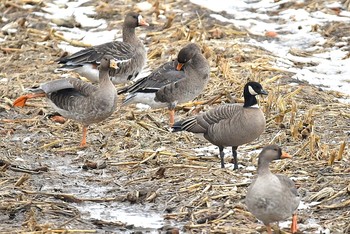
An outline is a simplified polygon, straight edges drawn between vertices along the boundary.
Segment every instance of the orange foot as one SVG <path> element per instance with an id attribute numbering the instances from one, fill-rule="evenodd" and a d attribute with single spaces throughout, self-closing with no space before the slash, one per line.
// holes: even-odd
<path id="1" fill-rule="evenodd" d="M 291 233 L 296 233 L 297 231 L 297 215 L 295 214 L 293 214 L 292 219 L 291 229 Z"/>
<path id="2" fill-rule="evenodd" d="M 55 122 L 61 123 L 62 124 L 66 122 L 66 119 L 63 117 L 59 115 L 54 115 L 50 117 L 51 120 Z"/>
<path id="3" fill-rule="evenodd" d="M 13 102 L 13 106 L 16 107 L 24 107 L 27 100 L 31 98 L 40 97 L 44 97 L 46 96 L 45 93 L 37 93 L 33 94 L 29 94 L 23 95 L 19 97 Z"/>

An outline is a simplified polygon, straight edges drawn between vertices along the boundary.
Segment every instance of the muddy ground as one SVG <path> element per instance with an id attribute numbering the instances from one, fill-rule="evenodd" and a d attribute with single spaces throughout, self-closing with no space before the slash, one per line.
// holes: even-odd
<path id="1" fill-rule="evenodd" d="M 249 80 L 260 81 L 269 93 L 269 97 L 259 100 L 267 119 L 267 128 L 260 138 L 250 144 L 239 147 L 238 152 L 241 167 L 237 172 L 230 167 L 221 170 L 217 148 L 211 147 L 206 150 L 198 150 L 211 144 L 189 133 L 171 133 L 168 129 L 168 118 L 166 109 L 140 110 L 133 106 L 123 107 L 107 120 L 97 125 L 90 126 L 87 140 L 90 147 L 83 149 L 79 148 L 82 127 L 72 120 L 62 124 L 54 122 L 49 118 L 53 111 L 43 99 L 31 99 L 25 108 L 12 108 L 11 104 L 14 99 L 25 92 L 25 88 L 35 86 L 44 81 L 58 79 L 61 75 L 53 72 L 58 66 L 54 61 L 65 53 L 56 46 L 62 41 L 52 33 L 49 20 L 30 14 L 34 12 L 40 12 L 45 3 L 38 1 L 1 1 L 0 8 L 1 15 L 17 24 L 15 33 L 1 32 L 0 81 L 0 229 L 2 233 L 30 232 L 35 233 L 88 232 L 141 233 L 254 233 L 265 232 L 261 224 L 248 212 L 243 200 L 254 172 L 249 167 L 257 164 L 256 156 L 263 146 L 272 143 L 279 144 L 286 151 L 293 155 L 293 159 L 276 162 L 270 168 L 275 172 L 284 174 L 294 178 L 303 200 L 310 207 L 300 210 L 298 220 L 300 233 L 340 233 L 350 233 L 350 162 L 349 157 L 350 111 L 349 104 L 340 103 L 337 98 L 346 98 L 342 93 L 325 90 L 291 78 L 293 74 L 281 71 L 273 67 L 274 56 L 268 52 L 242 43 L 254 35 L 209 18 L 210 11 L 184 1 L 166 1 L 141 14 L 152 26 L 136 30 L 138 34 L 145 34 L 144 43 L 149 49 L 148 67 L 152 69 L 174 57 L 179 49 L 190 40 L 199 42 L 211 66 L 211 80 L 206 89 L 192 104 L 178 106 L 175 118 L 180 119 L 224 102 L 242 101 L 241 87 Z M 94 5 L 98 10 L 98 18 L 105 18 L 111 27 L 120 28 L 122 17 L 127 10 L 136 9 L 135 1 L 90 1 L 85 5 Z M 338 25 L 329 36 L 329 47 L 335 41 L 348 40 L 350 34 L 345 25 Z M 311 11 L 315 5 L 309 0 L 303 5 L 289 4 L 285 6 L 290 8 L 303 7 Z M 133 225 L 137 216 L 149 218 L 146 224 Z M 165 9 L 166 21 L 157 20 L 156 14 Z M 186 12 L 185 18 L 176 13 L 175 8 Z M 231 158 L 229 149 L 225 161 L 229 165 Z M 134 217 L 123 219 L 128 212 L 135 213 Z M 31 4 L 35 8 L 25 9 L 25 4 Z M 0 20 L 0 28 L 9 23 Z M 329 31 L 332 25 L 318 29 Z M 283 233 L 288 233 L 288 228 L 282 228 Z M 125 210 L 123 215 L 117 210 Z"/>

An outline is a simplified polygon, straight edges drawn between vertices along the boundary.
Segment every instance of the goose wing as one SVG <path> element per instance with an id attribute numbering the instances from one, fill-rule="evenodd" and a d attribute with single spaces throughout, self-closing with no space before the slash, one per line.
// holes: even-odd
<path id="1" fill-rule="evenodd" d="M 142 78 L 132 85 L 128 87 L 119 90 L 117 94 L 128 93 L 126 92 L 131 93 L 142 92 L 147 93 L 152 92 L 156 92 L 162 87 L 166 85 L 177 81 L 184 78 L 185 76 L 183 70 L 178 71 L 177 72 L 176 67 L 178 63 L 177 61 L 172 61 L 165 63 L 152 72 L 151 74 L 143 78 Z"/>
<path id="2" fill-rule="evenodd" d="M 109 55 L 111 56 L 120 63 L 122 63 L 130 60 L 135 54 L 136 49 L 129 44 L 119 41 L 113 41 L 115 42 L 110 42 L 96 46 L 95 46 L 81 50 L 69 56 L 61 58 L 57 60 L 59 64 L 64 64 L 61 68 L 73 68 L 85 65 L 86 64 L 99 64 L 101 59 L 105 55 Z"/>
<path id="3" fill-rule="evenodd" d="M 227 105 L 222 105 L 199 115 L 191 117 L 182 121 L 175 123 L 173 127 L 175 131 L 187 131 L 195 133 L 206 133 L 209 128 L 216 127 L 220 127 L 226 123 L 232 120 L 242 108 L 242 105 L 232 104 L 225 104 Z"/>

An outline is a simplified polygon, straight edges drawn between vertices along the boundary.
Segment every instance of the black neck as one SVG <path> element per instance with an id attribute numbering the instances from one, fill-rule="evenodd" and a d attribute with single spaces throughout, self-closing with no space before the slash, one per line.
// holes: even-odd
<path id="1" fill-rule="evenodd" d="M 250 94 L 248 90 L 245 90 L 244 93 L 244 106 L 242 107 L 250 107 L 254 105 L 258 104 L 257 100 L 255 96 Z"/>

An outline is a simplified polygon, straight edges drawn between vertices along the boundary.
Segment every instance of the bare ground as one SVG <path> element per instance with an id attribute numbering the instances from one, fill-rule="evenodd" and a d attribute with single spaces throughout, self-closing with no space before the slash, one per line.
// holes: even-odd
<path id="1" fill-rule="evenodd" d="M 72 120 L 60 125 L 49 118 L 53 111 L 44 100 L 30 100 L 29 105 L 22 109 L 11 107 L 12 100 L 24 93 L 24 88 L 35 86 L 46 81 L 60 78 L 60 74 L 52 73 L 58 65 L 53 61 L 65 53 L 56 46 L 62 41 L 51 32 L 49 21 L 28 13 L 41 10 L 42 1 L 19 1 L 0 2 L 1 15 L 18 24 L 16 33 L 1 32 L 0 38 L 6 39 L 1 42 L 0 73 L 0 231 L 10 233 L 23 232 L 44 233 L 73 231 L 80 232 L 152 232 L 117 219 L 91 218 L 91 211 L 81 212 L 81 206 L 92 207 L 95 203 L 105 208 L 105 217 L 109 217 L 108 211 L 120 206 L 139 208 L 140 216 L 150 213 L 160 213 L 165 221 L 160 233 L 253 233 L 264 232 L 259 222 L 247 211 L 244 202 L 250 172 L 246 167 L 236 170 L 219 168 L 218 150 L 210 151 L 204 156 L 194 150 L 211 144 L 188 133 L 173 134 L 167 130 L 167 110 L 140 111 L 133 106 L 122 108 L 106 121 L 90 127 L 88 137 L 89 148 L 83 149 L 78 148 L 81 135 L 80 126 Z M 239 161 L 244 166 L 257 165 L 256 152 L 251 159 L 247 153 L 271 143 L 277 143 L 293 156 L 292 160 L 279 161 L 270 166 L 273 171 L 294 178 L 305 203 L 317 201 L 321 203 L 299 211 L 300 233 L 310 233 L 318 230 L 309 223 L 314 222 L 334 233 L 350 233 L 350 195 L 349 157 L 350 109 L 348 104 L 339 103 L 338 98 L 345 98 L 341 93 L 324 90 L 301 81 L 291 79 L 292 75 L 271 67 L 275 57 L 268 52 L 241 42 L 255 36 L 211 19 L 208 11 L 184 1 L 179 5 L 174 2 L 161 5 L 141 14 L 153 24 L 147 29 L 139 29 L 138 33 L 146 33 L 145 43 L 149 49 L 148 67 L 153 68 L 175 56 L 178 50 L 189 40 L 199 42 L 211 66 L 211 80 L 205 92 L 194 101 L 200 102 L 179 106 L 176 113 L 178 119 L 210 108 L 220 103 L 241 100 L 241 89 L 248 80 L 260 81 L 269 92 L 269 96 L 259 101 L 266 115 L 267 127 L 264 134 L 257 140 L 238 149 Z M 99 12 L 98 17 L 107 19 L 111 27 L 119 27 L 124 11 L 136 8 L 133 1 L 112 1 L 108 3 L 90 2 L 85 4 L 96 5 Z M 318 29 L 330 33 L 329 46 L 335 41 L 345 40 L 349 33 L 345 25 L 330 26 Z M 155 15 L 166 7 L 167 24 L 156 20 Z M 310 1 L 303 6 L 291 4 L 285 7 L 304 7 L 310 10 L 316 6 Z M 188 13 L 185 19 L 173 12 L 177 7 Z M 32 4 L 36 7 L 30 10 L 23 9 L 25 2 Z M 297 82 L 297 86 L 289 86 L 290 82 Z M 9 22 L 0 22 L 1 28 Z M 228 150 L 227 164 L 231 160 Z"/>

